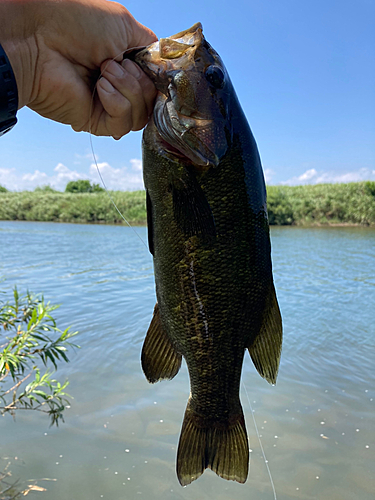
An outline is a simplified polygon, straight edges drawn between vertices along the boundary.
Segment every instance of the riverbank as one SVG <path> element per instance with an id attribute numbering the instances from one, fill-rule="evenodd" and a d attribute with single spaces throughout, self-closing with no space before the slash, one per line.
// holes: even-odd
<path id="1" fill-rule="evenodd" d="M 375 181 L 343 184 L 326 184 L 295 186 L 267 186 L 270 225 L 358 225 L 375 226 Z M 119 224 L 124 223 L 121 217 L 114 207 L 107 193 L 69 193 L 51 192 L 38 190 L 33 192 L 0 192 L 0 220 L 15 220 L 61 222 L 92 223 Z M 111 195 L 119 210 L 132 225 L 142 225 L 146 223 L 145 191 L 130 192 L 112 191 Z"/>

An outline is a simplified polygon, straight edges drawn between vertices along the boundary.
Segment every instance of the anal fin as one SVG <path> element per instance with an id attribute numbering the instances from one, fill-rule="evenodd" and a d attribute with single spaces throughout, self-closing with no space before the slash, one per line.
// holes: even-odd
<path id="1" fill-rule="evenodd" d="M 260 331 L 253 343 L 248 348 L 252 360 L 259 374 L 271 384 L 275 385 L 279 366 L 282 344 L 282 320 L 278 304 L 274 285 L 272 284 L 270 291 L 266 300 L 264 316 Z"/>
<path id="2" fill-rule="evenodd" d="M 146 335 L 142 350 L 141 359 L 142 368 L 148 381 L 154 383 L 163 379 L 172 379 L 178 372 L 181 366 L 182 356 L 176 351 L 164 330 L 160 318 L 160 311 L 157 302 L 154 309 L 153 317 Z"/>

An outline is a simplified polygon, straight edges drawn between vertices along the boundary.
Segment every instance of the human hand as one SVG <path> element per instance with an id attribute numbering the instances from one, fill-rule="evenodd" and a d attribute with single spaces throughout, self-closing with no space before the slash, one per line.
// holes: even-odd
<path id="1" fill-rule="evenodd" d="M 71 125 L 75 131 L 88 131 L 90 126 L 93 134 L 119 138 L 132 130 L 139 130 L 145 126 L 152 111 L 156 90 L 150 79 L 130 60 L 122 61 L 122 54 L 128 48 L 148 45 L 158 39 L 153 32 L 136 21 L 132 15 L 120 4 L 103 0 L 0 0 L 0 41 L 9 58 L 16 78 L 19 96 L 19 108 L 26 105 L 43 116 L 59 122 Z M 97 90 L 92 100 L 92 92 L 101 71 L 103 75 L 97 84 Z"/>

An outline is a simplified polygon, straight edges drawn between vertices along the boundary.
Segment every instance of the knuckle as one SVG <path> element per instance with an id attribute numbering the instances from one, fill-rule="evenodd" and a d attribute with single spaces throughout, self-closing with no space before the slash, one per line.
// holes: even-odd
<path id="1" fill-rule="evenodd" d="M 130 97 L 134 96 L 136 98 L 141 97 L 143 93 L 142 88 L 139 81 L 134 78 L 134 76 L 129 73 L 128 73 L 126 78 L 124 80 L 124 92 Z"/>
<path id="2" fill-rule="evenodd" d="M 148 119 L 148 115 L 147 110 L 145 106 L 144 106 L 140 108 L 133 109 L 133 125 L 132 129 L 133 131 L 137 131 L 143 129 L 147 123 Z"/>
<path id="3" fill-rule="evenodd" d="M 131 130 L 134 131 L 139 131 L 143 129 L 146 125 L 147 124 L 147 120 L 145 120 L 143 121 L 138 123 L 137 125 L 133 126 Z"/>
<path id="4" fill-rule="evenodd" d="M 143 73 L 143 72 L 136 63 L 128 59 L 125 59 L 122 63 L 122 67 L 129 73 L 133 75 L 137 80 L 141 78 Z"/>
<path id="5" fill-rule="evenodd" d="M 142 75 L 140 79 L 139 80 L 140 84 L 144 91 L 145 92 L 152 94 L 156 94 L 157 92 L 156 88 L 154 84 L 150 78 L 144 73 L 142 73 Z"/>
<path id="6" fill-rule="evenodd" d="M 109 119 L 107 120 L 106 121 L 106 129 L 108 133 L 107 135 L 111 136 L 115 138 L 120 138 L 125 135 L 129 133 L 132 129 L 132 125 L 131 121 L 127 121 L 125 122 L 121 120 L 117 120 Z"/>
<path id="7" fill-rule="evenodd" d="M 126 106 L 127 112 L 121 112 L 115 115 L 116 116 L 106 115 L 105 120 L 105 125 L 109 135 L 117 137 L 121 137 L 131 131 L 133 126 L 133 121 L 131 111 Z"/>

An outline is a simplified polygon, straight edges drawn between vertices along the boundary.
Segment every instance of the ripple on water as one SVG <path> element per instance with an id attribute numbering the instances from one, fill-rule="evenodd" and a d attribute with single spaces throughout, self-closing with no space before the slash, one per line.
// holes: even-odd
<path id="1" fill-rule="evenodd" d="M 242 399 L 252 452 L 250 476 L 245 486 L 220 480 L 209 470 L 188 488 L 179 488 L 175 472 L 175 460 L 180 428 L 189 392 L 188 376 L 185 364 L 174 381 L 151 385 L 146 382 L 140 367 L 140 349 L 152 314 L 155 298 L 151 258 L 130 228 L 119 226 L 90 226 L 66 224 L 0 222 L 2 241 L 0 249 L 0 273 L 7 279 L 2 288 L 9 291 L 13 285 L 44 293 L 46 299 L 62 304 L 56 315 L 61 327 L 71 325 L 82 332 L 76 341 L 83 347 L 73 355 L 71 363 L 59 369 L 60 377 L 70 379 L 69 391 L 74 397 L 70 409 L 66 409 L 66 424 L 48 430 L 48 421 L 37 415 L 19 415 L 15 424 L 10 418 L 0 419 L 1 446 L 7 456 L 12 457 L 13 477 L 58 479 L 44 484 L 48 496 L 57 500 L 105 498 L 190 499 L 240 500 L 273 498 L 270 484 L 246 396 Z M 284 347 L 277 386 L 272 387 L 259 377 L 246 353 L 243 374 L 279 499 L 373 500 L 375 489 L 373 418 L 375 401 L 373 360 L 375 352 L 374 310 L 375 306 L 375 230 L 355 228 L 271 228 L 275 280 L 284 323 Z M 146 241 L 146 228 L 138 228 L 139 232 Z M 23 460 L 22 468 L 16 465 L 15 456 Z"/>

